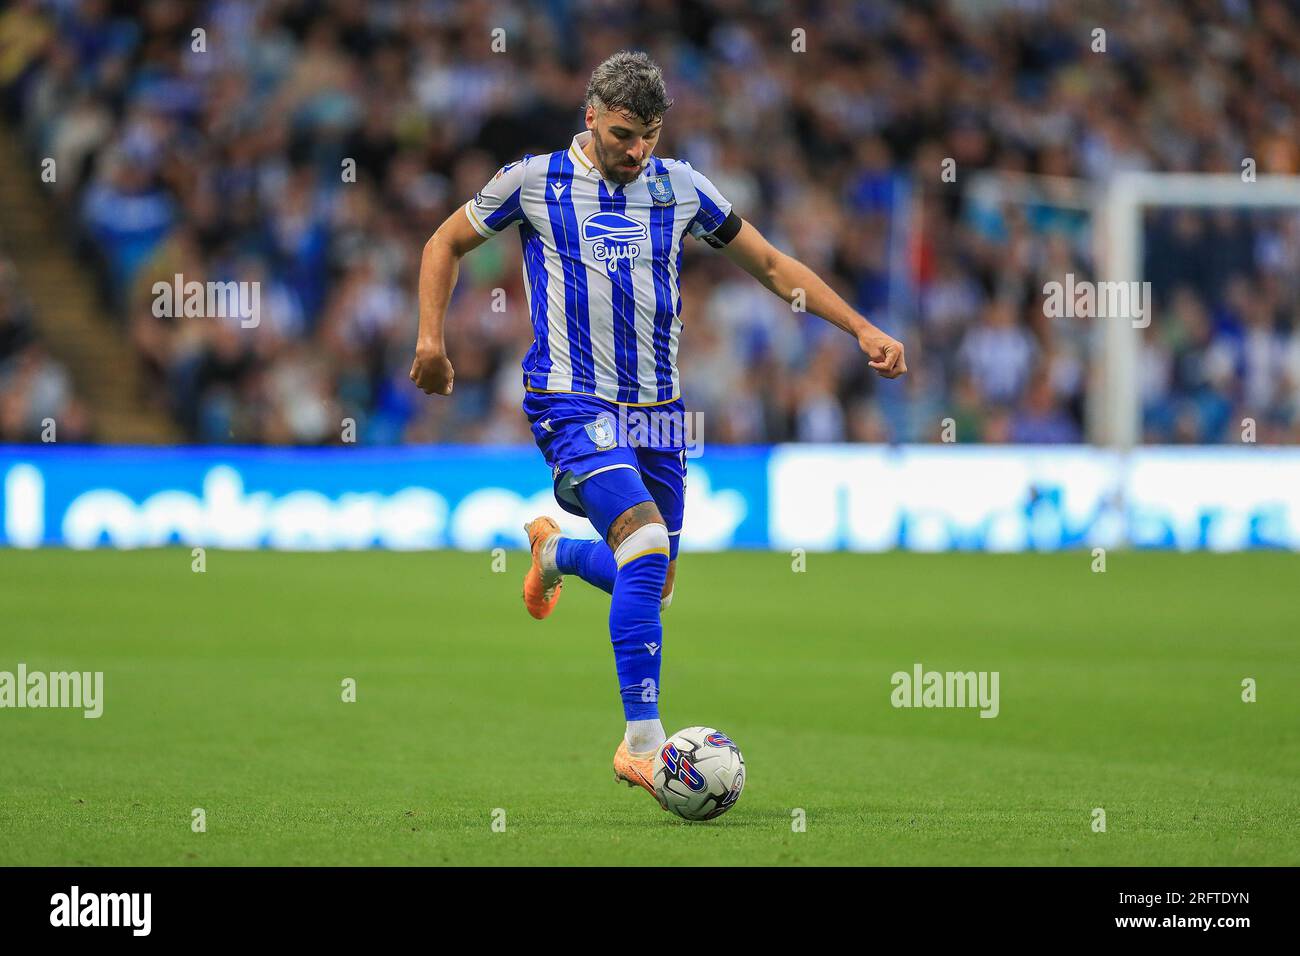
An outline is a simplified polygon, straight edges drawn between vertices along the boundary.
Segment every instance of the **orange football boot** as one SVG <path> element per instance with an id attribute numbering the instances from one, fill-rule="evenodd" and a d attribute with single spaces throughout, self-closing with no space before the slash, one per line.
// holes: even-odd
<path id="1" fill-rule="evenodd" d="M 528 613 L 535 619 L 543 619 L 550 615 L 559 599 L 564 578 L 557 572 L 544 572 L 541 565 L 541 548 L 552 535 L 561 533 L 558 525 L 549 517 L 541 516 L 526 524 L 524 528 L 529 540 L 531 552 L 531 565 L 524 578 L 522 596 Z"/>
<path id="2" fill-rule="evenodd" d="M 626 739 L 622 739 L 616 751 L 613 761 L 616 781 L 623 781 L 629 787 L 639 786 L 647 791 L 655 798 L 656 802 L 660 802 L 653 781 L 653 771 L 654 753 L 643 755 L 633 755 L 627 748 Z M 661 809 L 668 809 L 660 803 Z"/>

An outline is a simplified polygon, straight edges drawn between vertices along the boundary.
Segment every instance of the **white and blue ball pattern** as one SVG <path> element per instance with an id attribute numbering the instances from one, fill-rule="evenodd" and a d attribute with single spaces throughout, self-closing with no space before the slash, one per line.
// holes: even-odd
<path id="1" fill-rule="evenodd" d="M 697 726 L 678 731 L 661 745 L 654 758 L 653 777 L 658 798 L 665 807 L 684 819 L 694 821 L 714 819 L 734 806 L 741 794 L 745 781 L 745 765 L 740 750 L 730 738 L 713 728 Z"/>

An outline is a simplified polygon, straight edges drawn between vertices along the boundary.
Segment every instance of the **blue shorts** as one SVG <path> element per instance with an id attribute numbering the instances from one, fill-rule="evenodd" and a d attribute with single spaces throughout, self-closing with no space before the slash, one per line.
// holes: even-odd
<path id="1" fill-rule="evenodd" d="M 664 520 L 670 536 L 670 559 L 676 559 L 683 521 L 686 468 L 686 442 L 684 426 L 685 416 L 683 400 L 649 407 L 623 406 L 593 396 L 527 391 L 522 405 L 536 442 L 552 472 L 555 497 L 564 510 L 589 520 L 604 540 L 612 523 L 619 515 L 636 504 L 653 500 Z"/>

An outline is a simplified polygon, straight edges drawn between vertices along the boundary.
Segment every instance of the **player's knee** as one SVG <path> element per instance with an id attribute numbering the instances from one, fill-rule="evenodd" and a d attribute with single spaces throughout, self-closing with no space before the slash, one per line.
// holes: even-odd
<path id="1" fill-rule="evenodd" d="M 651 555 L 664 555 L 664 576 L 667 572 L 667 559 L 669 555 L 669 538 L 666 526 L 660 523 L 648 523 L 637 528 L 626 535 L 618 545 L 614 552 L 616 566 L 621 570 L 624 566 L 637 559 Z"/>
<path id="2" fill-rule="evenodd" d="M 647 524 L 628 534 L 614 552 L 617 569 L 615 586 L 611 603 L 611 628 L 631 625 L 657 627 L 660 612 L 658 608 L 666 575 L 669 555 L 667 528 L 661 524 Z"/>
<path id="3" fill-rule="evenodd" d="M 664 520 L 653 501 L 644 501 L 630 507 L 617 516 L 609 526 L 606 537 L 608 545 L 615 553 L 630 536 L 648 525 L 661 525 L 666 536 L 666 529 Z"/>

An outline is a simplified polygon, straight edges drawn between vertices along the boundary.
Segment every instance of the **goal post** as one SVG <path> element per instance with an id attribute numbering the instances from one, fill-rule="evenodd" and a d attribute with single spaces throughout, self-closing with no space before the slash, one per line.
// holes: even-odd
<path id="1" fill-rule="evenodd" d="M 1122 172 L 1111 177 L 1099 193 L 1094 215 L 1094 237 L 1099 281 L 1140 282 L 1143 277 L 1143 211 L 1152 207 L 1229 207 L 1244 208 L 1300 206 L 1300 177 L 1265 175 L 1247 182 L 1238 174 L 1178 174 L 1143 172 Z M 1121 318 L 1105 319 L 1100 341 L 1100 354 L 1094 355 L 1088 394 L 1088 433 L 1092 442 L 1124 451 L 1140 444 L 1142 431 L 1141 390 L 1139 376 L 1142 329 Z"/>

